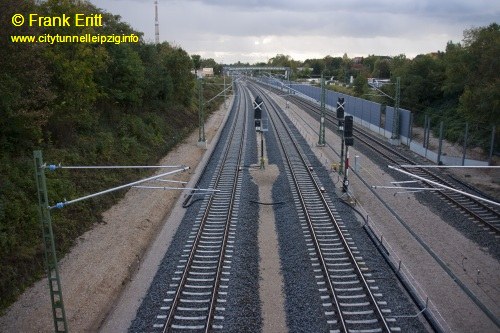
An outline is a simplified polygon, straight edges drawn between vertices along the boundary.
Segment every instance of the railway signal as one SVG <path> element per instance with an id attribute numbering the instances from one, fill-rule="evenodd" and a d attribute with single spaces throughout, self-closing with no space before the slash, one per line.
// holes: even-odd
<path id="1" fill-rule="evenodd" d="M 257 96 L 253 102 L 254 114 L 254 119 L 255 127 L 256 131 L 260 131 L 261 129 L 262 113 L 263 101 L 261 97 L 259 96 Z"/>
<path id="2" fill-rule="evenodd" d="M 339 97 L 337 102 L 337 106 L 336 110 L 337 114 L 336 115 L 339 122 L 338 127 L 339 125 L 339 131 L 341 131 L 343 130 L 344 122 L 344 113 L 345 115 L 344 104 L 345 106 L 344 98 Z"/>
<path id="3" fill-rule="evenodd" d="M 258 95 L 253 102 L 254 112 L 254 117 L 255 131 L 260 132 L 261 150 L 260 168 L 264 170 L 264 137 L 263 132 L 267 131 L 267 121 L 265 124 L 262 118 L 262 114 L 263 102 L 262 98 Z"/>
<path id="4" fill-rule="evenodd" d="M 349 153 L 348 148 L 353 145 L 353 116 L 346 116 L 344 120 L 344 128 L 343 135 L 345 147 L 346 155 L 345 162 L 344 177 L 342 187 L 342 191 L 344 192 L 348 192 L 348 188 L 349 182 L 348 178 L 349 168 Z"/>
<path id="5" fill-rule="evenodd" d="M 345 145 L 348 146 L 352 146 L 353 144 L 353 116 L 346 116 L 344 120 L 344 137 Z"/>
<path id="6" fill-rule="evenodd" d="M 344 170 L 343 166 L 344 152 L 344 116 L 345 112 L 344 108 L 345 102 L 343 97 L 339 97 L 337 101 L 337 117 L 339 122 L 338 125 L 338 129 L 341 133 L 341 150 L 339 168 L 339 174 L 343 174 Z"/>
<path id="7" fill-rule="evenodd" d="M 321 78 L 321 99 L 320 104 L 321 108 L 320 123 L 318 146 L 325 146 L 325 111 L 326 113 L 325 104 L 325 94 L 326 96 L 325 88 L 325 81 L 322 73 Z"/>

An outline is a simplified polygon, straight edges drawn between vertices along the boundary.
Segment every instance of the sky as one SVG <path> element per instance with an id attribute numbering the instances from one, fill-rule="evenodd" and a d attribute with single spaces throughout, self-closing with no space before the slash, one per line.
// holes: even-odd
<path id="1" fill-rule="evenodd" d="M 378 55 L 393 56 L 403 54 L 412 59 L 415 55 L 445 50 L 447 41 L 462 42 L 464 30 L 488 25 L 495 22 L 500 23 L 500 1 L 493 0 L 297 0 L 158 0 L 160 42 L 166 41 L 182 48 L 190 54 L 199 54 L 203 58 L 212 58 L 219 63 L 231 64 L 239 61 L 252 64 L 267 61 L 278 54 L 288 55 L 295 60 L 341 56 L 346 54 L 351 58 L 359 56 Z M 144 33 L 145 42 L 154 42 L 154 0 L 89 0 L 96 6 L 121 17 L 136 30 Z"/>

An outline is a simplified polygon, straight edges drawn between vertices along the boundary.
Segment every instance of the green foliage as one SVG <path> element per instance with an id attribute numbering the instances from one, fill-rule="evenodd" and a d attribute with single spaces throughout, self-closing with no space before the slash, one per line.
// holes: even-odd
<path id="1" fill-rule="evenodd" d="M 213 68 L 214 70 L 214 75 L 221 75 L 222 73 L 223 65 L 216 63 L 214 59 L 210 58 L 206 59 L 201 59 L 201 67 L 204 68 Z"/>
<path id="2" fill-rule="evenodd" d="M 495 23 L 485 28 L 478 28 L 465 31 L 465 45 L 467 49 L 468 55 L 464 57 L 469 69 L 465 78 L 465 85 L 463 94 L 460 97 L 460 103 L 458 111 L 466 120 L 484 125 L 491 124 L 500 125 L 500 63 L 499 59 L 500 51 L 500 26 Z"/>
<path id="3" fill-rule="evenodd" d="M 51 45 L 10 43 L 8 36 L 18 34 L 42 34 L 47 32 L 44 28 L 24 27 L 16 28 L 9 24 L 0 30 L 0 69 L 0 206 L 0 311 L 4 309 L 28 286 L 43 275 L 44 259 L 33 166 L 32 150 L 42 148 L 46 162 L 68 165 L 141 165 L 155 163 L 197 126 L 197 114 L 193 104 L 195 91 L 191 57 L 182 49 L 168 44 L 107 44 L 63 43 Z M 49 199 L 54 203 L 65 199 L 69 200 L 145 177 L 146 173 L 132 170 L 116 172 L 59 170 L 47 174 Z M 69 206 L 52 214 L 57 251 L 60 258 L 70 249 L 76 238 L 101 220 L 101 213 L 121 197 L 124 192 L 119 192 Z M 25 0 L 13 0 L 1 3 L 0 19 L 6 23 L 14 13 L 52 13 L 50 15 L 80 13 L 101 13 L 88 1 L 72 0 L 50 0 L 42 2 Z M 52 27 L 51 34 L 140 34 L 113 14 L 103 13 L 105 26 L 80 29 Z M 221 90 L 215 86 L 205 91 L 207 100 Z M 214 108 L 210 104 L 205 110 L 209 112 Z"/>
<path id="4" fill-rule="evenodd" d="M 201 67 L 201 56 L 199 55 L 191 55 L 191 57 L 195 71 L 198 71 Z"/>
<path id="5" fill-rule="evenodd" d="M 446 51 L 420 55 L 411 60 L 403 54 L 393 57 L 371 55 L 367 57 L 350 59 L 345 53 L 343 57 L 334 57 L 328 56 L 322 59 L 309 59 L 295 65 L 303 69 L 295 74 L 301 78 L 318 76 L 322 73 L 327 77 L 334 76 L 335 80 L 346 84 L 351 75 L 355 78 L 353 89 L 333 86 L 334 90 L 371 99 L 387 105 L 394 105 L 394 100 L 387 97 L 367 97 L 366 77 L 390 78 L 393 84 L 384 86 L 380 89 L 389 96 L 395 96 L 395 85 L 397 77 L 401 78 L 400 103 L 401 107 L 413 111 L 417 124 L 426 114 L 436 119 L 443 119 L 450 126 L 446 131 L 446 138 L 453 141 L 460 140 L 466 121 L 471 129 L 470 141 L 489 151 L 492 126 L 496 126 L 496 142 L 500 141 L 500 25 L 495 22 L 486 27 L 474 28 L 465 31 L 463 43 L 454 43 L 450 41 L 446 46 Z M 289 56 L 278 55 L 269 61 L 269 64 L 295 63 Z"/>
<path id="6" fill-rule="evenodd" d="M 108 55 L 109 59 L 107 71 L 101 75 L 107 82 L 103 86 L 106 97 L 113 101 L 117 101 L 121 104 L 127 106 L 140 104 L 143 97 L 143 89 L 145 77 L 145 71 L 144 66 L 137 52 L 128 44 L 120 45 L 111 44 L 108 48 Z"/>
<path id="7" fill-rule="evenodd" d="M 0 63 L 0 149 L 2 153 L 15 155 L 27 148 L 33 148 L 42 138 L 42 131 L 53 111 L 48 106 L 55 99 L 54 92 L 49 88 L 51 75 L 47 70 L 48 62 L 39 55 L 45 51 L 46 46 L 42 44 L 29 44 L 11 43 L 9 36 L 16 34 L 31 34 L 35 32 L 33 28 L 26 25 L 18 28 L 10 24 L 4 24 L 0 30 L 0 48 L 1 52 Z M 13 14 L 18 13 L 28 15 L 36 8 L 32 1 L 15 0 L 3 2 L 0 6 L 0 21 L 9 22 Z"/>
<path id="8" fill-rule="evenodd" d="M 357 96 L 362 96 L 367 93 L 369 88 L 368 87 L 367 78 L 365 75 L 361 74 L 360 74 L 355 78 L 354 83 L 354 91 Z"/>
<path id="9" fill-rule="evenodd" d="M 441 87 L 444 79 L 444 67 L 439 57 L 435 57 L 431 55 L 420 55 L 411 61 L 393 70 L 393 78 L 397 77 L 401 77 L 401 106 L 409 108 L 418 113 L 423 110 L 435 101 L 441 99 L 443 95 Z M 392 92 L 390 95 L 395 96 Z"/>

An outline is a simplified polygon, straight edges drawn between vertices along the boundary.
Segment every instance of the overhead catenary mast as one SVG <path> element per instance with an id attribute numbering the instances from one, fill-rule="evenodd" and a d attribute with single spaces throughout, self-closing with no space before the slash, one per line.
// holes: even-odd
<path id="1" fill-rule="evenodd" d="M 155 35 L 155 44 L 159 44 L 159 28 L 158 13 L 158 9 L 157 4 L 158 6 L 158 2 L 159 1 L 155 0 Z"/>

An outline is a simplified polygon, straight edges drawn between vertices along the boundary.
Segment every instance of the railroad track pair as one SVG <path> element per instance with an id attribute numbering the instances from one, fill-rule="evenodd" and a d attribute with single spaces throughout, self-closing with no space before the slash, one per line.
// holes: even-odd
<path id="1" fill-rule="evenodd" d="M 386 332 L 398 330 L 383 299 L 363 262 L 362 258 L 328 195 L 323 191 L 318 179 L 297 142 L 293 133 L 279 113 L 271 110 L 276 105 L 268 99 L 271 125 L 278 138 L 295 204 L 309 249 L 304 255 L 310 257 L 311 269 L 315 275 L 321 302 L 330 332 L 364 331 L 369 332 Z M 246 97 L 238 100 L 240 110 L 234 120 L 229 138 L 212 180 L 210 187 L 219 190 L 204 200 L 183 253 L 171 282 L 153 329 L 162 332 L 180 331 L 207 332 L 223 328 L 225 306 L 227 299 L 228 281 L 231 271 L 232 246 L 241 190 L 241 176 L 240 169 L 246 136 L 246 112 L 240 112 L 248 107 Z"/>
<path id="2" fill-rule="evenodd" d="M 275 131 L 286 167 L 286 171 L 296 206 L 305 235 L 308 244 L 310 260 L 315 274 L 325 316 L 331 332 L 347 332 L 351 331 L 368 332 L 387 332 L 400 329 L 394 325 L 395 319 L 388 317 L 390 312 L 382 298 L 382 294 L 373 291 L 378 290 L 374 280 L 370 279 L 362 258 L 329 197 L 324 191 L 300 146 L 295 138 L 298 133 L 293 133 L 286 123 L 285 119 L 280 115 L 279 109 L 272 100 L 265 98 L 271 126 Z"/>
<path id="3" fill-rule="evenodd" d="M 241 176 L 239 169 L 242 159 L 246 134 L 246 118 L 247 98 L 239 98 L 235 104 L 237 114 L 234 119 L 228 140 L 209 187 L 217 191 L 205 198 L 190 235 L 183 254 L 169 287 L 166 298 L 155 323 L 153 329 L 165 332 L 180 331 L 208 332 L 223 327 L 224 313 L 233 252 L 234 232 L 236 226 L 238 213 L 238 203 L 241 191 Z"/>
<path id="4" fill-rule="evenodd" d="M 494 206 L 484 201 L 449 190 L 435 191 L 438 196 L 453 206 L 484 226 L 486 230 L 500 237 L 500 210 L 498 206 Z M 356 125 L 354 131 L 354 136 L 357 142 L 361 142 L 396 166 L 401 165 L 417 165 L 418 163 L 399 152 L 385 142 L 367 133 Z M 495 200 L 470 185 L 451 179 L 447 179 L 447 177 L 433 172 L 428 169 L 411 167 L 403 169 L 434 182 L 462 191 L 472 192 L 477 196 L 481 196 L 493 201 Z M 294 96 L 289 96 L 293 101 L 315 116 L 319 116 L 320 110 L 318 106 Z M 327 112 L 326 117 L 327 126 L 335 132 L 338 121 L 333 114 Z M 433 186 L 423 181 L 421 185 L 430 188 Z"/>

